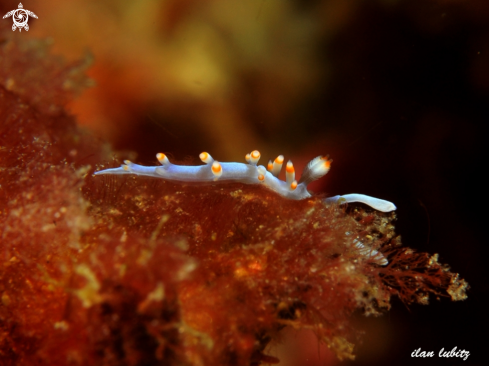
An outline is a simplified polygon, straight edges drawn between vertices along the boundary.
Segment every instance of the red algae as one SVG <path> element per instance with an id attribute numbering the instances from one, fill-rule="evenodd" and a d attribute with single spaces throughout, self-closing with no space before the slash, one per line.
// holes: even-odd
<path id="1" fill-rule="evenodd" d="M 0 81 L 4 88 L 20 96 L 33 107 L 47 115 L 56 115 L 64 113 L 64 106 L 84 89 L 89 86 L 93 85 L 93 81 L 86 77 L 85 72 L 92 62 L 92 55 L 86 54 L 84 58 L 68 64 L 62 57 L 50 55 L 49 50 L 52 40 L 28 40 L 16 41 L 21 36 L 3 31 L 1 35 L 0 44 Z"/>
<path id="2" fill-rule="evenodd" d="M 351 314 L 359 309 L 367 315 L 377 315 L 388 309 L 393 295 L 408 303 L 426 304 L 430 293 L 463 301 L 467 284 L 433 256 L 402 247 L 392 225 L 396 215 L 376 212 L 352 205 L 348 208 L 326 205 L 320 196 L 301 201 L 287 200 L 260 186 L 237 184 L 184 185 L 142 177 L 93 177 L 93 164 L 110 160 L 108 151 L 102 150 L 91 136 L 77 128 L 75 121 L 63 112 L 62 105 L 72 97 L 61 80 L 43 85 L 56 108 L 43 109 L 35 97 L 37 89 L 0 87 L 0 355 L 4 365 L 255 365 L 277 363 L 278 359 L 267 355 L 265 349 L 285 326 L 310 329 L 342 359 L 352 359 L 357 332 L 348 325 Z M 61 66 L 63 78 L 79 73 L 79 64 L 64 68 L 47 56 L 45 63 L 29 75 L 25 85 L 42 83 L 44 74 L 54 74 Z M 367 247 L 381 252 L 390 262 L 382 267 L 353 244 L 356 237 Z M 24 56 L 44 51 L 44 45 L 33 43 L 27 48 L 12 43 L 11 49 L 24 50 Z M 21 65 L 6 64 L 5 75 L 22 75 Z M 84 83 L 82 76 L 73 88 L 78 90 Z"/>

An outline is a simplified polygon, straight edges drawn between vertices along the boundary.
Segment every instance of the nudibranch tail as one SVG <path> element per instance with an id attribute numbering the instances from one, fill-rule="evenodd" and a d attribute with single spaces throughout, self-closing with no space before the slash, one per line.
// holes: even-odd
<path id="1" fill-rule="evenodd" d="M 263 184 L 280 195 L 289 199 L 299 200 L 311 197 L 306 185 L 328 173 L 332 161 L 328 157 L 318 156 L 307 165 L 299 181 L 295 177 L 295 168 L 290 160 L 286 165 L 286 180 L 282 181 L 278 177 L 285 159 L 281 154 L 272 162 L 268 162 L 268 170 L 263 166 L 257 165 L 261 155 L 257 149 L 246 155 L 247 164 L 237 163 L 221 163 L 213 159 L 211 155 L 203 151 L 199 156 L 205 165 L 197 166 L 184 166 L 172 164 L 164 153 L 159 153 L 155 156 L 162 166 L 142 166 L 126 160 L 121 167 L 102 170 L 94 173 L 95 175 L 110 174 L 120 175 L 125 174 L 130 174 L 148 176 L 183 182 L 223 182 L 230 181 L 248 184 Z M 341 204 L 352 202 L 360 202 L 366 204 L 375 209 L 384 212 L 395 211 L 396 206 L 388 201 L 360 194 L 350 194 L 328 198 L 324 202 Z"/>
<path id="2" fill-rule="evenodd" d="M 325 201 L 328 203 L 335 203 L 342 204 L 347 203 L 358 202 L 363 203 L 379 211 L 384 212 L 389 212 L 393 211 L 397 209 L 395 205 L 391 202 L 373 197 L 367 195 L 359 194 L 349 194 L 345 195 L 339 195 L 327 198 Z"/>

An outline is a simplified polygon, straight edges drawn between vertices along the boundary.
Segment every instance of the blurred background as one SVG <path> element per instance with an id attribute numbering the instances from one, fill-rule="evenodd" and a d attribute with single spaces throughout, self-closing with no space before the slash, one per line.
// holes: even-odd
<path id="1" fill-rule="evenodd" d="M 483 346 L 488 340 L 486 234 L 486 200 L 478 197 L 488 185 L 482 175 L 488 139 L 483 127 L 489 121 L 489 0 L 147 0 L 129 1 L 107 0 L 26 0 L 23 7 L 34 12 L 40 19 L 29 18 L 30 31 L 22 31 L 22 37 L 51 39 L 53 52 L 74 61 L 88 52 L 95 58 L 89 74 L 96 84 L 67 107 L 82 125 L 96 133 L 101 144 L 109 142 L 123 159 L 133 150 L 137 163 L 154 164 L 156 152 L 165 152 L 178 162 L 197 163 L 199 152 L 207 151 L 220 161 L 244 161 L 244 154 L 258 148 L 266 162 L 280 154 L 293 160 L 299 173 L 307 162 L 319 154 L 329 154 L 334 161 L 331 172 L 312 189 L 329 194 L 362 193 L 393 201 L 398 207 L 397 230 L 406 246 L 440 255 L 440 259 L 470 283 L 469 298 L 460 304 L 432 298 L 430 306 L 413 305 L 408 308 L 396 300 L 391 311 L 380 318 L 354 317 L 355 326 L 366 333 L 356 349 L 357 360 L 342 365 L 483 365 Z M 290 330 L 268 353 L 280 358 L 282 366 L 339 364 L 326 348 L 319 345 L 311 332 Z M 459 359 L 417 359 L 410 356 L 415 349 L 436 352 L 456 347 L 472 353 L 466 362 Z M 17 1 L 4 0 L 0 6 L 4 13 L 18 7 Z"/>

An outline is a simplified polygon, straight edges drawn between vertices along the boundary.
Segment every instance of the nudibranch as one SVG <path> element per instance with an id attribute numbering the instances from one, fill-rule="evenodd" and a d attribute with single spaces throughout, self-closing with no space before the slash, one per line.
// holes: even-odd
<path id="1" fill-rule="evenodd" d="M 304 169 L 299 182 L 295 177 L 295 170 L 292 162 L 288 161 L 286 165 L 286 181 L 280 180 L 278 176 L 283 166 L 284 158 L 281 154 L 273 162 L 269 160 L 267 168 L 257 164 L 261 156 L 259 151 L 255 150 L 245 156 L 247 164 L 232 162 L 219 162 L 215 160 L 206 152 L 202 152 L 199 157 L 205 165 L 197 166 L 184 166 L 171 163 L 165 154 L 159 152 L 156 156 L 162 166 L 144 166 L 133 163 L 126 159 L 121 167 L 102 170 L 94 173 L 95 175 L 112 174 L 118 175 L 129 174 L 147 176 L 182 182 L 238 182 L 248 184 L 261 184 L 288 199 L 299 200 L 312 197 L 306 187 L 309 183 L 322 177 L 329 172 L 332 160 L 325 156 L 319 156 L 310 161 Z M 341 204 L 353 202 L 363 203 L 379 211 L 388 212 L 396 210 L 396 206 L 388 201 L 361 194 L 348 194 L 325 198 L 325 202 Z"/>
<path id="2" fill-rule="evenodd" d="M 255 150 L 245 156 L 247 164 L 231 162 L 217 162 L 208 152 L 202 152 L 199 156 L 205 165 L 197 166 L 185 166 L 172 164 L 164 153 L 158 153 L 156 157 L 162 166 L 144 166 L 133 163 L 126 159 L 121 167 L 102 170 L 94 173 L 95 175 L 112 174 L 119 175 L 130 174 L 154 177 L 173 181 L 202 183 L 203 182 L 238 182 L 248 184 L 261 184 L 286 198 L 294 200 L 301 200 L 312 196 L 307 189 L 308 184 L 326 175 L 330 169 L 332 160 L 325 156 L 319 156 L 310 161 L 304 169 L 299 182 L 295 178 L 295 170 L 292 162 L 288 161 L 286 165 L 286 180 L 282 181 L 278 177 L 284 162 L 284 157 L 280 154 L 273 162 L 269 160 L 267 168 L 258 164 L 261 155 L 259 151 Z M 361 194 L 349 194 L 327 198 L 324 202 L 332 204 L 342 204 L 352 202 L 361 202 L 379 211 L 388 212 L 395 210 L 396 206 L 391 202 Z M 364 245 L 358 238 L 354 238 L 352 242 L 357 249 L 368 258 L 372 258 L 378 265 L 387 265 L 388 261 L 381 253 Z"/>

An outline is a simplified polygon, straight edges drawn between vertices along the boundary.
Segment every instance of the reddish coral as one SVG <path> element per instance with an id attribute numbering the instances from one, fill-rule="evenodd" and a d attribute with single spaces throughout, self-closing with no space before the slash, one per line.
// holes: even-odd
<path id="1" fill-rule="evenodd" d="M 109 155 L 87 134 L 77 128 L 72 118 L 40 108 L 33 96 L 37 91 L 0 88 L 0 208 L 0 295 L 0 355 L 6 365 L 22 364 L 175 365 L 257 365 L 279 361 L 263 352 L 269 342 L 285 326 L 311 329 L 341 358 L 353 358 L 353 343 L 357 334 L 349 328 L 348 320 L 353 311 L 360 308 L 367 314 L 378 314 L 389 307 L 390 296 L 396 295 L 406 302 L 426 303 L 429 292 L 463 300 L 467 284 L 436 261 L 436 257 L 401 248 L 392 223 L 395 215 L 367 211 L 359 207 L 343 208 L 325 205 L 320 197 L 302 201 L 286 200 L 259 186 L 234 184 L 218 185 L 184 185 L 140 177 L 94 177 L 88 164 L 109 160 Z M 366 246 L 384 253 L 391 263 L 383 268 L 355 247 L 352 239 L 358 236 Z M 44 86 L 59 103 L 71 97 L 62 93 L 64 83 L 49 83 Z M 45 62 L 46 74 L 55 73 L 59 64 Z M 29 76 L 34 84 L 42 79 L 43 72 L 39 69 Z"/>

